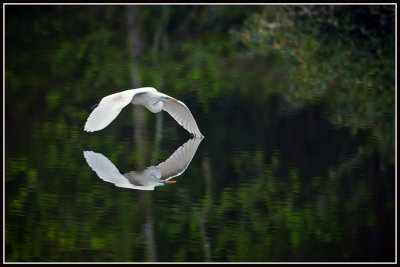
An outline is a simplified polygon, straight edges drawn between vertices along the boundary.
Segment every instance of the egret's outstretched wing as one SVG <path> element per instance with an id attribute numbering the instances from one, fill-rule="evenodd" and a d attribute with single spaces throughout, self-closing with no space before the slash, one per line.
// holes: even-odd
<path id="1" fill-rule="evenodd" d="M 195 136 L 198 137 L 202 137 L 202 136 L 195 120 L 187 106 L 182 102 L 178 100 L 173 100 L 165 99 L 167 100 L 163 100 L 163 110 L 167 111 L 178 123 Z"/>
<path id="2" fill-rule="evenodd" d="M 185 171 L 195 154 L 199 145 L 203 138 L 192 138 L 180 147 L 165 161 L 156 166 L 161 172 L 161 180 L 168 180 L 181 174 Z"/>
<path id="3" fill-rule="evenodd" d="M 97 131 L 103 129 L 107 126 L 116 118 L 123 108 L 129 104 L 132 100 L 135 94 L 144 91 L 141 89 L 131 89 L 104 97 L 100 102 L 98 106 L 92 111 L 87 120 L 84 127 L 84 130 L 90 132 Z"/>
<path id="4" fill-rule="evenodd" d="M 125 188 L 145 190 L 154 190 L 154 186 L 150 188 L 145 187 L 141 186 L 136 186 L 130 183 L 130 181 L 123 175 L 119 171 L 116 167 L 108 158 L 101 154 L 91 151 L 84 151 L 84 156 L 88 164 L 97 174 L 101 179 L 107 182 L 113 183 L 115 186 Z"/>

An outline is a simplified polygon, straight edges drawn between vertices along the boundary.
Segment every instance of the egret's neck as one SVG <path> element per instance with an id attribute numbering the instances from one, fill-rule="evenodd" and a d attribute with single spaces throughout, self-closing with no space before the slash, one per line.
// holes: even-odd
<path id="1" fill-rule="evenodd" d="M 152 100 L 148 101 L 148 102 L 144 104 L 151 112 L 156 113 L 160 112 L 162 110 L 163 106 L 163 102 L 160 100 Z"/>
<path id="2" fill-rule="evenodd" d="M 157 113 L 161 111 L 163 107 L 163 102 L 162 104 L 161 98 L 152 92 L 149 92 L 145 93 L 140 93 L 134 96 L 132 100 L 132 103 L 138 105 L 142 105 L 149 109 L 152 113 Z"/>

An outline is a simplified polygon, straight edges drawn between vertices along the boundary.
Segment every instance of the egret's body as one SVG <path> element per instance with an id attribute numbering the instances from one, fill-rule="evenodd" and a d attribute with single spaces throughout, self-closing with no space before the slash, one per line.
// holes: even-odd
<path id="1" fill-rule="evenodd" d="M 89 166 L 96 172 L 100 179 L 113 184 L 118 187 L 142 190 L 153 190 L 157 186 L 161 186 L 173 181 L 169 180 L 180 175 L 187 169 L 196 152 L 199 145 L 203 138 L 192 138 L 180 147 L 165 161 L 155 166 L 150 166 L 142 171 L 132 171 L 122 174 L 110 160 L 102 154 L 91 151 L 84 151 L 84 156 Z"/>
<path id="2" fill-rule="evenodd" d="M 92 111 L 87 120 L 84 127 L 85 131 L 91 132 L 101 130 L 108 126 L 118 115 L 124 107 L 131 103 L 137 105 L 143 105 L 153 113 L 157 113 L 163 110 L 167 111 L 180 125 L 196 137 L 204 137 L 200 132 L 196 122 L 187 106 L 182 102 L 174 98 L 159 92 L 155 88 L 149 87 L 145 87 L 141 88 L 127 90 L 104 97 L 99 103 L 97 107 Z"/>

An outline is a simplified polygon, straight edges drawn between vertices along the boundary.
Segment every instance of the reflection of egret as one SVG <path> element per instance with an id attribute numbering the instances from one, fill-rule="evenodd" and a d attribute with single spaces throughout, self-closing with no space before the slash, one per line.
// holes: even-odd
<path id="1" fill-rule="evenodd" d="M 182 102 L 174 98 L 159 92 L 155 88 L 149 87 L 145 87 L 141 88 L 127 90 L 104 97 L 95 107 L 89 116 L 84 127 L 85 131 L 91 132 L 103 129 L 111 123 L 116 118 L 123 108 L 130 103 L 138 105 L 143 105 L 153 113 L 157 113 L 163 110 L 167 111 L 179 124 L 196 137 L 202 137 L 196 122 L 187 106 Z"/>
<path id="2" fill-rule="evenodd" d="M 143 190 L 154 190 L 155 186 L 159 186 L 175 181 L 170 181 L 171 178 L 181 175 L 187 168 L 195 154 L 199 145 L 203 138 L 192 138 L 180 147 L 165 161 L 155 166 L 151 166 L 142 171 L 133 171 L 122 174 L 120 172 L 112 162 L 102 154 L 91 151 L 84 151 L 84 156 L 88 164 L 97 174 L 102 180 L 112 183 L 119 187 Z"/>

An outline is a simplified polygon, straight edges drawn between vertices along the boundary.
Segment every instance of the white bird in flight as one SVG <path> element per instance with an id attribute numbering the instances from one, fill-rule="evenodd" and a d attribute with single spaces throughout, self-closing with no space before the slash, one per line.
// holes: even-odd
<path id="1" fill-rule="evenodd" d="M 86 122 L 84 128 L 85 131 L 92 132 L 104 129 L 107 126 L 116 118 L 123 108 L 130 103 L 138 105 L 142 105 L 149 109 L 152 113 L 157 113 L 163 110 L 167 111 L 181 126 L 196 137 L 203 137 L 192 114 L 186 105 L 182 102 L 165 94 L 158 92 L 155 88 L 149 87 L 144 87 L 142 88 L 132 89 L 109 95 L 103 98 L 91 113 Z"/>
<path id="2" fill-rule="evenodd" d="M 157 186 L 161 186 L 167 183 L 173 183 L 176 181 L 170 181 L 171 178 L 181 175 L 186 170 L 195 154 L 199 145 L 203 138 L 192 138 L 179 148 L 165 161 L 155 166 L 151 166 L 142 171 L 133 171 L 122 174 L 110 160 L 102 154 L 91 151 L 84 151 L 84 156 L 88 164 L 97 174 L 104 181 L 112 183 L 118 187 L 142 190 L 153 190 Z"/>

